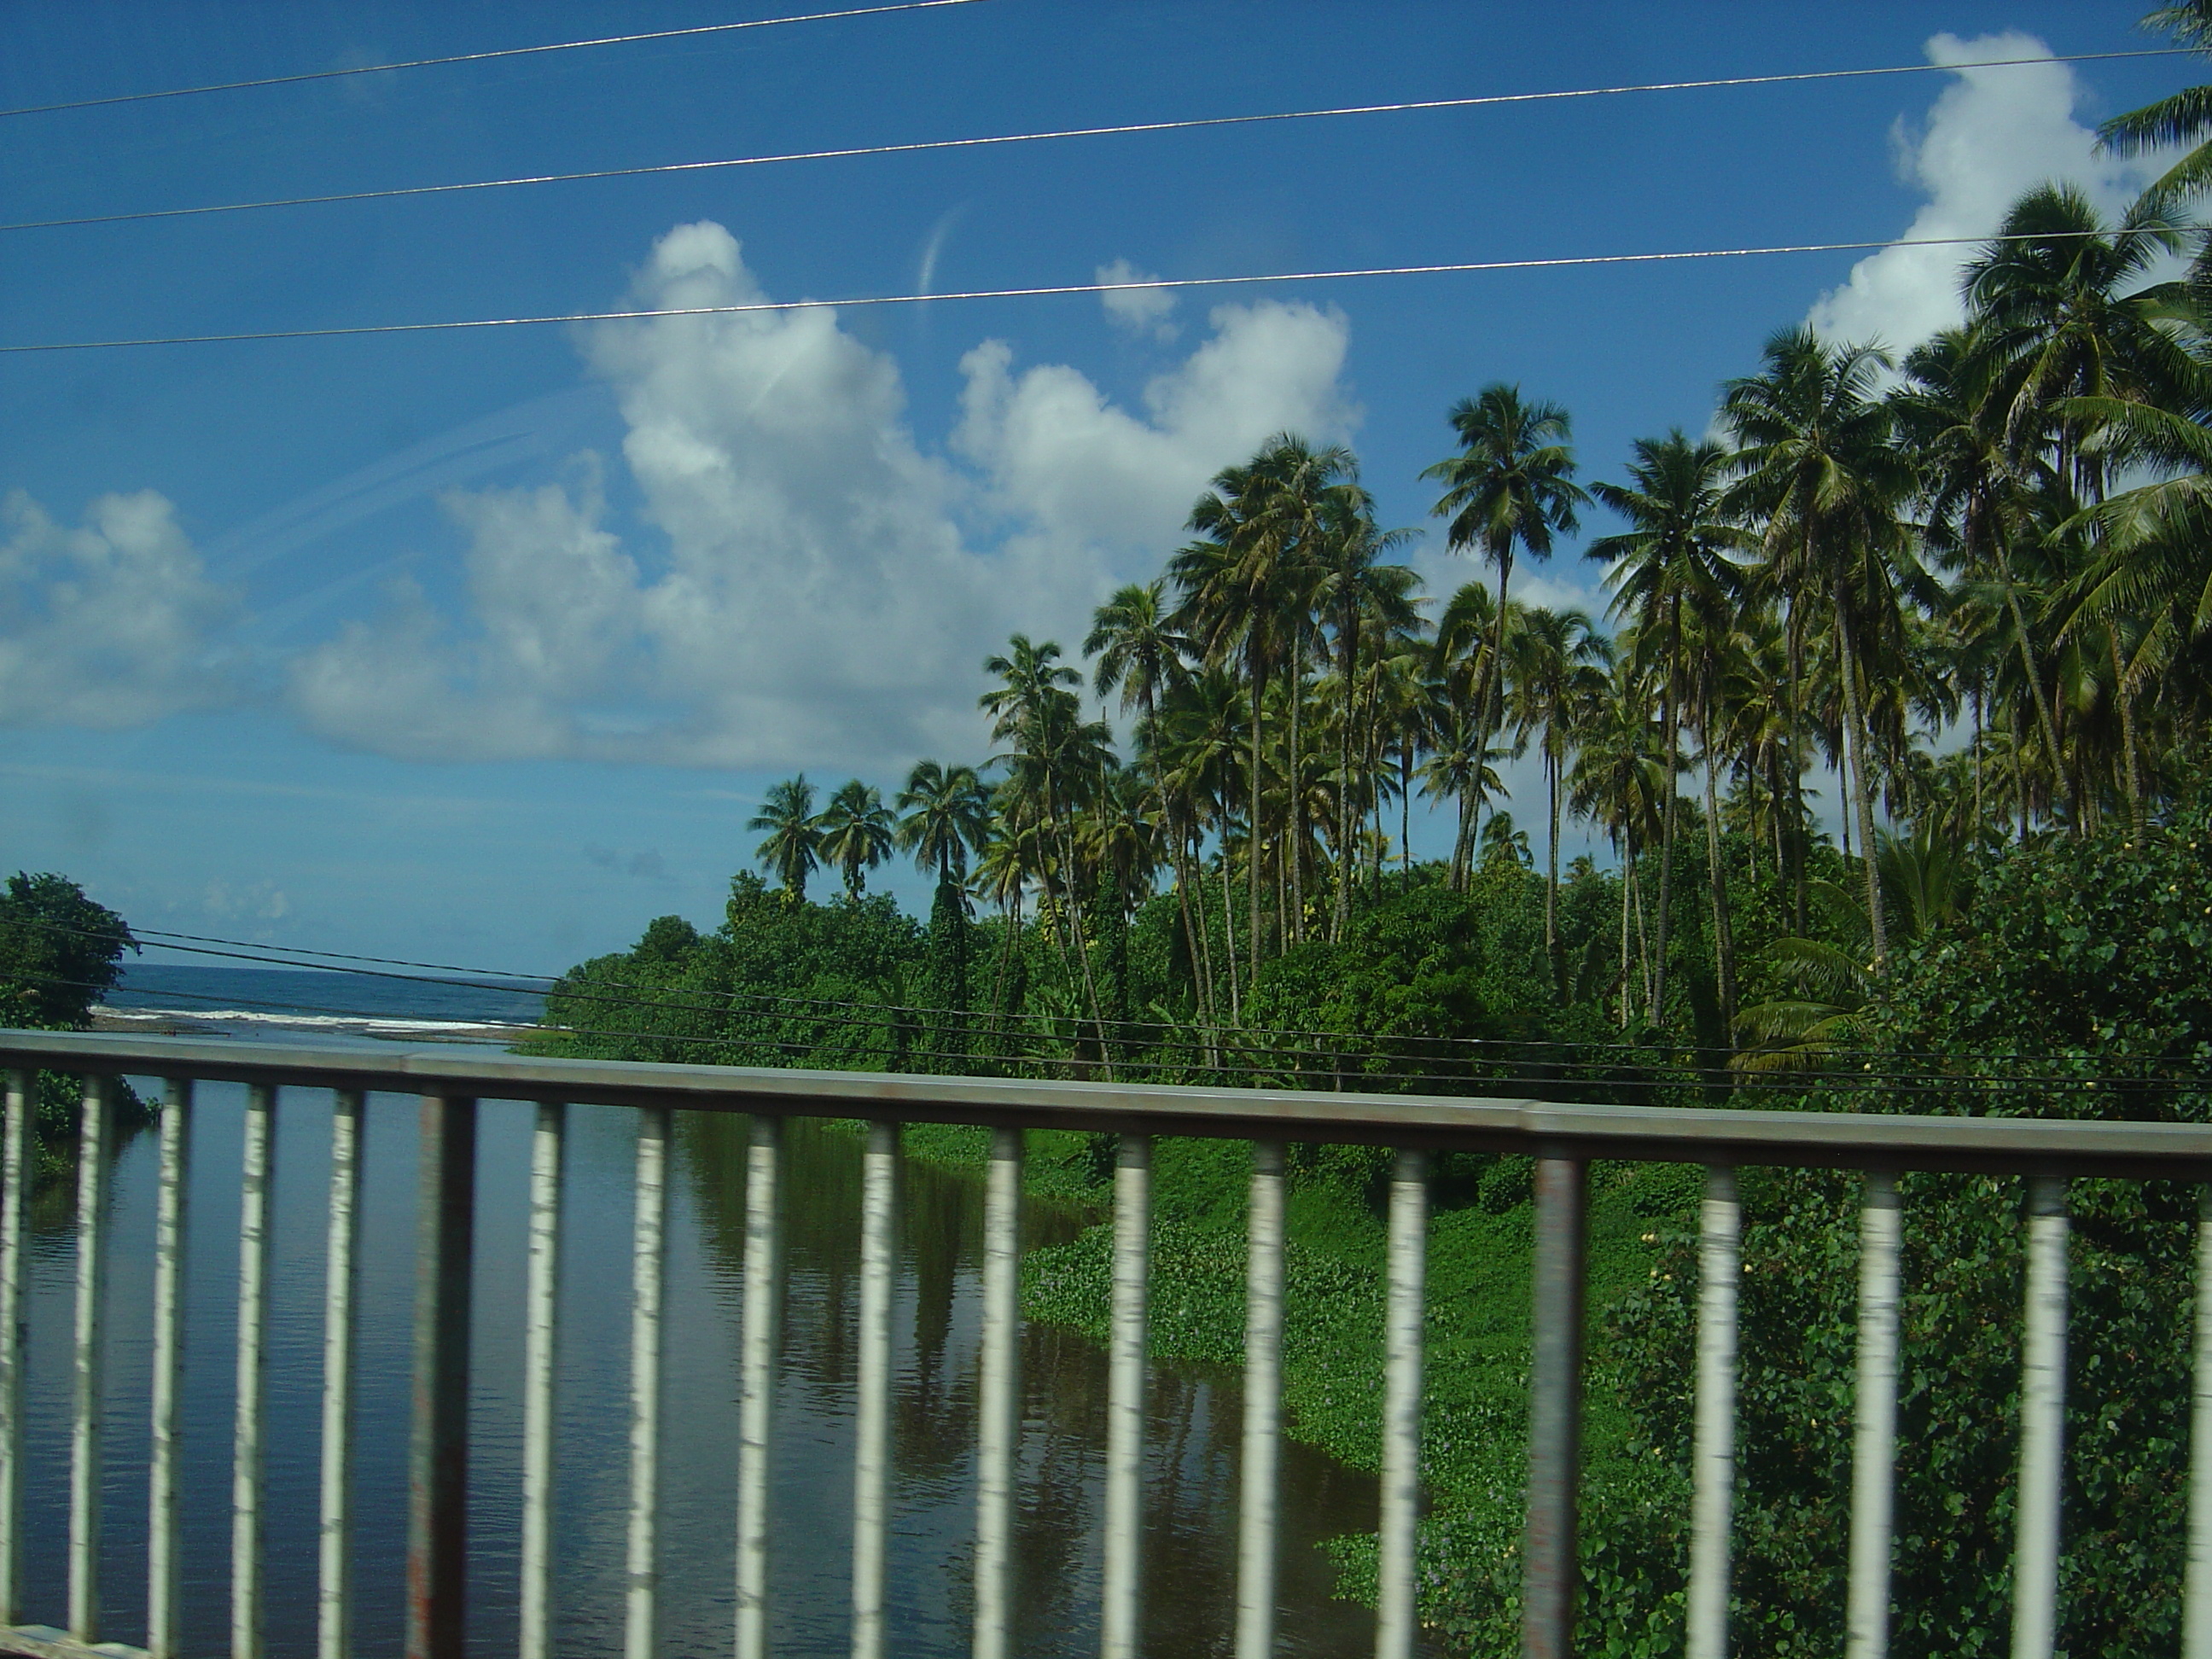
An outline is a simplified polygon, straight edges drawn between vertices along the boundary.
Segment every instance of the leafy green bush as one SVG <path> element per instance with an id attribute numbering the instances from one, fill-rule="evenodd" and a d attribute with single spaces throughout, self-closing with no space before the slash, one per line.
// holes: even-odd
<path id="1" fill-rule="evenodd" d="M 1974 901 L 1956 921 L 1898 955 L 1875 1017 L 1881 1071 L 1914 1070 L 1924 1079 L 1864 1103 L 1877 1109 L 2208 1121 L 2207 1063 L 2212 1050 L 2212 817 L 2201 797 L 2137 845 L 2124 832 L 2007 850 L 1978 870 Z M 2174 1182 L 2075 1182 L 2060 1646 L 2124 1659 L 2170 1652 L 2178 1637 L 2188 1439 L 2196 1190 Z M 1983 1176 L 1916 1174 L 1899 1182 L 1905 1215 L 1893 1653 L 1909 1656 L 1995 1652 L 2008 1640 L 2024 1273 L 2020 1182 Z M 1741 1648 L 1779 1655 L 1831 1653 L 1841 1644 L 1853 1402 L 1858 1182 L 1837 1173 L 1747 1173 L 1735 1618 Z M 1697 1267 L 1694 1236 L 1670 1234 L 1644 1289 L 1612 1311 L 1616 1388 L 1636 1426 L 1628 1467 L 1654 1461 L 1686 1482 Z M 1594 1646 L 1622 1651 L 1676 1620 L 1687 1547 L 1684 1529 L 1607 1469 L 1593 1479 L 1586 1554 L 1644 1564 L 1649 1576 L 1594 1579 L 1587 1607 Z M 1510 1589 L 1505 1575 L 1464 1588 L 1470 1607 L 1503 1607 Z"/>

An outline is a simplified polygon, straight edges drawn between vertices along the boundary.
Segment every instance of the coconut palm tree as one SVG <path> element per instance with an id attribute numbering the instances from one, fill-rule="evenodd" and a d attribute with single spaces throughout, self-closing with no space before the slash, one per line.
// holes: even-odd
<path id="1" fill-rule="evenodd" d="M 803 902 L 806 880 L 821 861 L 820 836 L 814 817 L 815 791 L 802 774 L 770 787 L 759 810 L 746 823 L 747 830 L 767 832 L 756 850 L 756 860 L 778 880 L 788 902 Z"/>
<path id="2" fill-rule="evenodd" d="M 2057 484 L 2039 452 L 2017 450 L 2008 440 L 2008 411 L 1996 384 L 1996 354 L 1984 347 L 1972 330 L 1942 331 L 1906 357 L 1903 384 L 1890 395 L 1901 440 L 1922 458 L 1923 540 L 1965 585 L 1954 594 L 1966 623 L 2004 629 L 2022 670 L 2020 686 L 2051 757 L 2058 752 L 2038 629 L 2031 622 L 2032 599 L 2018 567 L 2021 550 L 2033 550 L 2041 528 L 2039 510 Z"/>
<path id="3" fill-rule="evenodd" d="M 1510 715 L 1520 739 L 1536 738 L 1547 790 L 1548 817 L 1545 925 L 1546 951 L 1556 988 L 1562 981 L 1557 923 L 1561 781 L 1579 730 L 1588 723 L 1591 706 L 1608 690 L 1609 647 L 1581 610 L 1533 607 L 1526 611 L 1510 643 L 1507 672 Z"/>
<path id="4" fill-rule="evenodd" d="M 979 707 L 993 716 L 992 738 L 1009 745 L 993 763 L 1007 768 L 1006 797 L 1036 818 L 1047 848 L 1038 868 L 1071 979 L 1085 988 L 1108 1079 L 1113 1075 L 1105 1049 L 1103 1024 L 1082 915 L 1083 884 L 1073 834 L 1075 816 L 1093 796 L 1105 771 L 1114 764 L 1109 734 L 1103 722 L 1085 721 L 1073 688 L 1081 677 L 1061 661 L 1060 645 L 1017 634 L 1010 637 L 1010 652 L 987 659 L 983 668 L 1000 683 L 979 698 Z"/>
<path id="5" fill-rule="evenodd" d="M 1425 469 L 1421 476 L 1445 486 L 1432 514 L 1448 520 L 1447 545 L 1455 550 L 1475 550 L 1496 565 L 1499 577 L 1495 627 L 1488 667 L 1477 690 L 1474 747 L 1485 753 L 1497 726 L 1510 577 L 1516 550 L 1538 561 L 1550 557 L 1556 536 L 1575 532 L 1577 510 L 1589 497 L 1573 480 L 1577 467 L 1571 443 L 1571 422 L 1566 410 L 1553 403 L 1524 401 L 1517 386 L 1494 382 L 1454 405 L 1448 419 L 1460 442 L 1460 452 Z"/>
<path id="6" fill-rule="evenodd" d="M 1594 819 L 1606 832 L 1622 860 L 1619 1023 L 1626 1030 L 1637 1001 L 1631 985 L 1631 920 L 1641 911 L 1638 879 L 1638 853 L 1656 837 L 1662 790 L 1674 787 L 1662 773 L 1662 749 L 1646 685 L 1637 673 L 1633 640 L 1617 643 L 1610 695 L 1598 702 L 1590 724 L 1584 730 L 1567 781 L 1570 808 L 1577 816 Z"/>
<path id="7" fill-rule="evenodd" d="M 1427 755 L 1418 771 L 1424 799 L 1455 801 L 1460 811 L 1450 875 L 1454 890 L 1464 891 L 1475 860 L 1475 816 L 1482 805 L 1503 791 L 1494 762 L 1512 757 L 1512 752 L 1494 746 L 1480 752 L 1474 746 L 1475 719 L 1468 708 L 1449 702 L 1429 712 L 1434 722 L 1426 732 Z"/>
<path id="8" fill-rule="evenodd" d="M 1127 584 L 1095 612 L 1092 628 L 1082 645 L 1085 656 L 1096 658 L 1093 687 L 1102 700 L 1119 691 L 1122 712 L 1136 714 L 1135 749 L 1146 773 L 1151 808 L 1157 817 L 1170 817 L 1156 755 L 1155 727 L 1159 701 L 1188 685 L 1197 647 L 1176 626 L 1167 603 L 1164 578 L 1146 584 Z M 1184 837 L 1171 829 L 1166 836 L 1167 849 L 1176 879 L 1187 936 L 1190 933 L 1188 888 L 1192 876 L 1184 859 Z M 1196 940 L 1193 937 L 1194 971 L 1196 975 Z"/>
<path id="9" fill-rule="evenodd" d="M 1082 646 L 1085 656 L 1095 658 L 1094 689 L 1102 700 L 1119 690 L 1124 712 L 1135 711 L 1140 729 L 1150 722 L 1162 696 L 1189 680 L 1189 659 L 1197 653 L 1190 638 L 1177 628 L 1166 601 L 1164 578 L 1149 583 L 1125 585 L 1095 612 L 1093 624 Z"/>
<path id="10" fill-rule="evenodd" d="M 2180 205 L 2212 184 L 2212 87 L 2199 86 L 2185 88 L 2146 106 L 2109 118 L 2099 127 L 2100 147 L 2115 155 L 2128 155 L 2188 145 L 2190 149 L 2146 191 L 2146 200 L 2162 210 Z M 2145 27 L 2163 29 L 2179 44 L 2202 52 L 2212 52 L 2212 0 L 2182 0 L 2154 8 L 2142 21 Z"/>
<path id="11" fill-rule="evenodd" d="M 1495 747 L 1478 746 L 1484 688 L 1499 667 L 1492 660 L 1498 650 L 1508 648 L 1522 612 L 1517 602 L 1501 610 L 1486 584 L 1479 580 L 1464 584 L 1447 600 L 1438 617 L 1425 684 L 1429 705 L 1423 711 L 1423 741 L 1435 752 L 1454 748 L 1461 757 L 1445 769 L 1468 783 L 1469 791 L 1458 798 L 1459 818 L 1449 873 L 1454 889 L 1462 889 L 1471 864 L 1480 807 L 1488 796 L 1488 787 L 1474 768 L 1474 756 L 1492 757 Z M 1438 773 L 1430 773 L 1431 795 Z"/>
<path id="12" fill-rule="evenodd" d="M 1893 442 L 1894 414 L 1875 392 L 1889 360 L 1871 345 L 1828 345 L 1802 325 L 1778 331 L 1763 348 L 1764 372 L 1732 381 L 1725 390 L 1723 414 L 1737 441 L 1739 477 L 1725 504 L 1730 512 L 1755 515 L 1765 524 L 1758 584 L 1788 605 L 1791 657 L 1791 720 L 1803 730 L 1802 660 L 1808 623 L 1820 617 L 1830 626 L 1840 702 L 1844 781 L 1859 830 L 1874 953 L 1879 962 L 1887 951 L 1881 893 L 1873 862 L 1873 792 L 1864 688 L 1879 663 L 1895 649 L 1905 593 L 1933 601 L 1932 588 L 1911 556 L 1899 513 L 1917 484 L 1913 460 Z"/>
<path id="13" fill-rule="evenodd" d="M 1040 861 L 1035 823 L 1025 821 L 1017 802 L 994 799 L 984 842 L 977 850 L 975 869 L 970 884 L 977 896 L 996 904 L 1000 910 L 1002 932 L 990 1003 L 994 1033 L 1006 1011 L 1008 972 L 1022 938 L 1024 901 L 1030 884 L 1036 879 Z"/>
<path id="14" fill-rule="evenodd" d="M 2012 205 L 1995 240 L 1967 268 L 1966 293 L 1975 312 L 1977 343 L 1990 361 L 1996 392 L 2004 400 L 2007 445 L 2015 456 L 2050 448 L 2055 474 L 2094 512 L 2105 497 L 2112 461 L 2096 439 L 2096 411 L 2115 400 L 2187 405 L 2195 365 L 2160 327 L 2150 302 L 2158 294 L 2142 286 L 2154 260 L 2179 246 L 2182 232 L 2155 200 L 2139 201 L 2109 227 L 2083 192 L 2070 185 L 2045 185 L 2028 191 Z M 2097 616 L 2076 611 L 2076 620 L 2100 628 L 2120 726 L 2123 782 L 2138 835 L 2145 818 L 2133 695 L 2118 617 L 2109 609 Z"/>
<path id="15" fill-rule="evenodd" d="M 1381 642 L 1418 624 L 1417 574 L 1407 566 L 1385 562 L 1387 554 L 1412 540 L 1412 531 L 1378 529 L 1373 515 L 1372 502 L 1364 491 L 1339 490 L 1332 500 L 1316 548 L 1313 602 L 1328 632 L 1334 653 L 1335 684 L 1340 701 L 1335 714 L 1339 750 L 1335 779 L 1336 875 L 1331 939 L 1340 939 L 1347 921 L 1356 845 L 1354 801 L 1366 793 L 1355 787 L 1355 745 L 1358 735 L 1363 639 Z"/>
<path id="16" fill-rule="evenodd" d="M 1525 871 L 1533 862 L 1527 831 L 1518 830 L 1510 811 L 1501 811 L 1492 813 L 1485 823 L 1480 840 L 1480 862 L 1486 867 L 1500 864 Z"/>
<path id="17" fill-rule="evenodd" d="M 1425 641 L 1416 631 L 1407 629 L 1388 640 L 1369 677 L 1369 723 L 1376 787 L 1377 830 L 1381 833 L 1380 812 L 1384 793 L 1395 797 L 1400 807 L 1399 852 L 1401 873 L 1410 875 L 1410 809 L 1415 775 L 1430 730 L 1431 654 Z M 1386 762 L 1395 769 L 1395 779 L 1385 784 L 1382 770 Z M 1379 865 L 1376 872 L 1378 895 L 1381 874 Z"/>
<path id="18" fill-rule="evenodd" d="M 896 828 L 897 846 L 913 855 L 918 869 L 936 871 L 940 886 L 963 882 L 970 849 L 980 851 L 988 836 L 991 813 L 989 793 L 974 768 L 963 765 L 945 766 L 930 758 L 916 763 L 895 804 L 902 816 Z"/>
<path id="19" fill-rule="evenodd" d="M 1238 757 L 1245 747 L 1247 708 L 1241 690 L 1224 669 L 1206 667 L 1164 700 L 1152 729 L 1152 766 L 1162 781 L 1169 819 L 1187 838 L 1186 865 L 1192 873 L 1197 961 L 1205 975 L 1210 1020 L 1218 1024 L 1221 1016 L 1212 949 L 1212 924 L 1204 913 L 1207 893 L 1200 850 L 1208 827 L 1218 832 L 1220 856 L 1223 963 L 1228 981 L 1230 1022 L 1241 1021 L 1241 981 L 1231 892 L 1230 844 L 1236 809 Z"/>
<path id="20" fill-rule="evenodd" d="M 1814 884 L 1830 918 L 1826 938 L 1779 938 L 1767 947 L 1767 974 L 1792 992 L 1746 1008 L 1737 1018 L 1737 1035 L 1744 1046 L 1731 1063 L 1750 1072 L 1814 1070 L 1871 1044 L 1879 983 L 1867 965 L 1871 937 L 1866 915 L 1847 891 L 1826 882 Z M 1879 872 L 1900 939 L 1925 939 L 1954 920 L 1966 899 L 1966 877 L 1955 842 L 1923 824 L 1906 838 L 1881 833 L 1869 860 Z"/>
<path id="21" fill-rule="evenodd" d="M 1659 440 L 1637 440 L 1626 485 L 1600 482 L 1592 488 L 1597 500 L 1628 522 L 1628 530 L 1590 543 L 1585 553 L 1608 564 L 1607 583 L 1616 591 L 1611 614 L 1635 621 L 1638 641 L 1656 653 L 1664 750 L 1670 777 L 1680 770 L 1681 714 L 1692 674 L 1687 644 L 1692 635 L 1709 636 L 1727 629 L 1745 583 L 1732 556 L 1755 549 L 1756 540 L 1723 505 L 1731 459 L 1721 446 L 1709 441 L 1692 441 L 1678 428 Z M 1656 898 L 1656 963 L 1650 1020 L 1658 1024 L 1665 989 L 1678 795 L 1670 789 L 1665 803 Z"/>
<path id="22" fill-rule="evenodd" d="M 1261 952 L 1261 850 L 1267 843 L 1260 822 L 1265 799 L 1263 753 L 1267 694 L 1279 673 L 1297 679 L 1312 633 L 1310 594 L 1316 584 L 1311 563 L 1330 492 L 1352 481 L 1351 453 L 1340 447 L 1316 450 L 1292 434 L 1277 434 L 1249 464 L 1224 469 L 1194 505 L 1187 526 L 1200 538 L 1172 556 L 1169 574 L 1182 599 L 1176 619 L 1210 664 L 1240 663 L 1251 708 L 1249 763 L 1245 784 L 1254 832 L 1248 842 L 1249 963 L 1255 975 Z M 1287 698 L 1292 770 L 1299 752 L 1301 697 Z M 1304 824 L 1292 822 L 1276 841 L 1298 845 Z M 1294 790 L 1286 799 L 1292 817 L 1300 816 L 1300 799 Z M 1296 923 L 1284 916 L 1285 939 Z"/>
<path id="23" fill-rule="evenodd" d="M 2124 673 L 2132 702 L 2148 685 L 2169 678 L 2212 632 L 2212 430 L 2184 412 L 2120 400 L 2108 400 L 2100 409 L 2115 458 L 2151 476 L 2147 482 L 2114 495 L 2098 508 L 2099 553 L 2075 584 L 2071 616 L 2084 622 L 2130 620 L 2136 640 Z"/>
<path id="24" fill-rule="evenodd" d="M 839 787 L 816 822 L 821 858 L 840 870 L 848 896 L 857 899 L 864 890 L 866 872 L 890 859 L 896 843 L 896 825 L 891 812 L 884 806 L 878 790 L 856 779 Z"/>

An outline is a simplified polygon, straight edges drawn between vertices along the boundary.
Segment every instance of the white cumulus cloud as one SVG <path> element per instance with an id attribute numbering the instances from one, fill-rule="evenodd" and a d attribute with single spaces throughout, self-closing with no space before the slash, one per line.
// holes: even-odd
<path id="1" fill-rule="evenodd" d="M 91 503 L 80 526 L 64 527 L 21 490 L 0 502 L 0 722 L 114 728 L 145 724 L 179 711 L 224 702 L 234 691 L 216 641 L 234 606 L 232 596 L 207 579 L 201 560 L 176 520 L 173 504 L 156 491 L 105 495 Z"/>
<path id="2" fill-rule="evenodd" d="M 890 764 L 930 749 L 971 753 L 981 736 L 975 709 L 980 659 L 1016 629 L 1070 639 L 1113 581 L 1155 568 L 1206 478 L 1284 426 L 1334 433 L 1349 418 L 1340 386 L 1346 329 L 1334 313 L 1272 303 L 1216 310 L 1210 337 L 1146 388 L 1141 413 L 1119 408 L 1079 372 L 1055 365 L 1015 371 L 1011 347 L 989 341 L 968 355 L 962 416 L 951 455 L 932 453 L 913 434 L 896 362 L 845 331 L 832 307 L 595 325 L 580 337 L 589 368 L 614 391 L 627 430 L 621 454 L 653 536 L 617 536 L 593 471 L 578 483 L 448 495 L 447 511 L 466 532 L 464 611 L 446 616 L 416 586 L 397 587 L 380 618 L 355 623 L 294 664 L 295 704 L 312 727 L 346 743 L 415 757 L 568 756 L 729 766 Z M 727 231 L 702 222 L 677 228 L 657 242 L 634 295 L 652 308 L 741 304 L 764 297 Z"/>
<path id="3" fill-rule="evenodd" d="M 1270 434 L 1288 428 L 1318 441 L 1342 434 L 1355 416 L 1340 388 L 1349 331 L 1341 313 L 1302 303 L 1220 306 L 1211 313 L 1212 336 L 1181 363 L 1146 384 L 1141 414 L 1117 407 L 1082 373 L 1062 365 L 1037 365 L 1016 374 L 1011 346 L 987 341 L 964 357 L 963 417 L 953 443 L 983 470 L 992 501 L 1021 526 L 1019 540 L 1067 552 L 1085 545 L 1165 550 L 1208 479 L 1227 464 L 1247 458 Z"/>
<path id="4" fill-rule="evenodd" d="M 463 568 L 478 632 L 458 636 L 414 580 L 404 578 L 387 586 L 386 610 L 374 619 L 349 621 L 333 639 L 294 659 L 291 686 L 295 707 L 313 729 L 342 743 L 413 758 L 485 759 L 578 753 L 594 706 L 623 688 L 637 629 L 636 568 L 600 523 L 605 510 L 595 462 L 586 457 L 586 479 L 574 495 L 561 486 L 447 495 L 447 511 L 471 536 Z"/>
<path id="5" fill-rule="evenodd" d="M 2141 161 L 2097 155 L 2095 132 L 2073 114 L 2081 93 L 2072 65 L 2048 61 L 2049 47 L 2031 35 L 2011 31 L 1969 40 L 1938 33 L 1925 46 L 1928 61 L 1941 65 L 2005 59 L 2021 66 L 1960 69 L 1936 101 L 1922 130 L 1914 134 L 1900 122 L 1893 135 L 1900 175 L 1927 196 L 1904 238 L 1984 237 L 1997 230 L 2007 210 L 2022 191 L 2045 180 L 2067 181 L 2081 188 L 2107 215 L 2116 215 L 2141 189 L 2154 171 Z M 1890 246 L 1858 262 L 1846 283 L 1824 295 L 1811 309 L 1808 321 L 1826 338 L 1858 342 L 1876 341 L 1900 352 L 1963 320 L 1959 278 L 1974 248 L 1954 246 Z"/>
<path id="6" fill-rule="evenodd" d="M 1164 342 L 1174 338 L 1178 331 L 1169 319 L 1176 307 L 1175 291 L 1149 284 L 1148 275 L 1139 271 L 1125 257 L 1096 269 L 1095 280 L 1103 284 L 1139 284 L 1113 287 L 1100 295 L 1107 319 L 1117 327 L 1133 334 L 1149 335 Z"/>

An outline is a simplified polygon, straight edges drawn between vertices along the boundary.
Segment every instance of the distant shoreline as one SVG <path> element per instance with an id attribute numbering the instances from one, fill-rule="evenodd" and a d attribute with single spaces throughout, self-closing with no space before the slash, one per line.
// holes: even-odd
<path id="1" fill-rule="evenodd" d="M 209 1036 L 238 1036 L 240 1024 L 295 1033 L 322 1033 L 369 1037 L 385 1041 L 448 1042 L 469 1044 L 509 1043 L 540 1028 L 531 1024 L 364 1015 L 357 1017 L 302 1015 L 291 1016 L 234 1010 L 185 1011 L 155 1008 L 115 1008 L 101 1005 L 91 1011 L 92 1030 L 150 1035 Z"/>

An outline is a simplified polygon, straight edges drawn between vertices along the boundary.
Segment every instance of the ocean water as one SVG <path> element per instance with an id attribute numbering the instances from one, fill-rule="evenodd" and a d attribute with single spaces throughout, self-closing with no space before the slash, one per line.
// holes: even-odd
<path id="1" fill-rule="evenodd" d="M 105 1024 L 172 1030 L 179 1034 L 228 1034 L 269 1042 L 295 1034 L 327 1041 L 332 1038 L 507 1042 L 541 1018 L 544 984 L 455 975 L 431 976 L 396 969 L 372 972 L 131 962 L 121 981 L 104 1000 Z"/>

